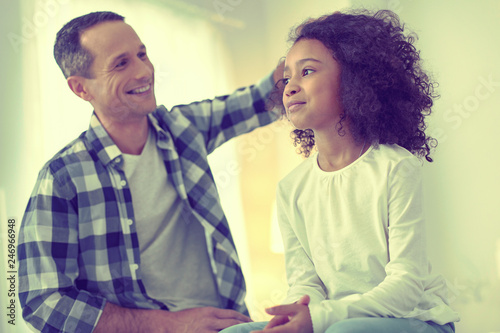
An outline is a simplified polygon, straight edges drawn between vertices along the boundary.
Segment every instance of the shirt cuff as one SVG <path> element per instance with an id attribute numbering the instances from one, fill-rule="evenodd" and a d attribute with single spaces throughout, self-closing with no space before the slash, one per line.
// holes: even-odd
<path id="1" fill-rule="evenodd" d="M 313 333 L 322 333 L 330 326 L 336 322 L 342 319 L 347 318 L 346 309 L 342 307 L 333 305 L 335 301 L 330 300 L 326 301 L 323 301 L 319 303 L 309 303 L 309 310 L 313 327 Z M 328 302 L 328 309 L 325 308 L 325 302 Z"/>
<path id="2" fill-rule="evenodd" d="M 258 82 L 257 85 L 262 93 L 263 96 L 268 96 L 270 92 L 274 89 L 275 85 L 275 83 L 273 77 L 274 70 L 269 74 L 267 75 Z"/>
<path id="3" fill-rule="evenodd" d="M 256 85 L 257 88 L 260 94 L 263 98 L 267 105 L 267 101 L 271 94 L 271 93 L 275 88 L 275 84 L 273 76 L 274 71 L 272 71 L 272 72 L 260 80 Z M 273 121 L 280 119 L 281 115 L 281 111 L 277 108 L 275 106 L 272 110 L 268 110 L 269 115 L 270 114 Z"/>

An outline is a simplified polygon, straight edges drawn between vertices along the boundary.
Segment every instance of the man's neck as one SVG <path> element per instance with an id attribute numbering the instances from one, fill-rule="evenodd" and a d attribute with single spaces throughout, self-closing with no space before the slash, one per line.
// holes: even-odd
<path id="1" fill-rule="evenodd" d="M 148 136 L 148 119 L 146 115 L 144 118 L 126 121 L 119 121 L 112 119 L 100 119 L 101 123 L 122 153 L 134 155 L 140 155 L 146 143 Z"/>

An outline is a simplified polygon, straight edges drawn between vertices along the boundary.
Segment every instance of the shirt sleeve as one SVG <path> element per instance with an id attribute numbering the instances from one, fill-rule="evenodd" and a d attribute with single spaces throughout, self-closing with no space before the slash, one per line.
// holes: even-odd
<path id="1" fill-rule="evenodd" d="M 277 110 L 268 111 L 266 105 L 267 100 L 274 87 L 274 83 L 272 73 L 253 86 L 238 89 L 230 95 L 216 97 L 212 100 L 206 100 L 189 104 L 174 107 L 172 111 L 178 108 L 183 115 L 190 120 L 203 135 L 206 145 L 208 154 L 212 152 L 219 146 L 230 139 L 239 135 L 249 132 L 258 127 L 266 125 L 279 118 Z"/>
<path id="2" fill-rule="evenodd" d="M 425 232 L 422 205 L 422 195 L 421 166 L 414 156 L 402 161 L 388 173 L 388 217 L 389 221 L 388 240 L 389 263 L 385 267 L 386 277 L 381 283 L 372 289 L 362 294 L 353 294 L 337 300 L 326 300 L 309 306 L 314 329 L 314 332 L 323 332 L 331 325 L 339 320 L 356 317 L 392 317 L 401 318 L 410 313 L 419 303 L 424 291 L 424 279 L 427 275 L 429 268 L 426 255 Z"/>
<path id="3" fill-rule="evenodd" d="M 288 292 L 283 304 L 294 303 L 304 295 L 309 295 L 310 299 L 310 304 L 322 302 L 326 298 L 325 287 L 319 277 L 316 273 L 314 265 L 310 258 L 304 250 L 303 246 L 298 239 L 296 233 L 301 231 L 293 228 L 290 223 L 290 219 L 289 214 L 293 212 L 288 206 L 287 208 L 282 196 L 287 194 L 278 186 L 277 195 L 277 209 L 278 221 L 283 240 L 285 252 L 285 263 L 287 279 L 289 286 Z"/>
<path id="4" fill-rule="evenodd" d="M 53 176 L 48 168 L 44 168 L 40 173 L 20 227 L 18 251 L 19 265 L 19 296 L 24 318 L 31 328 L 43 332 L 92 332 L 101 314 L 105 304 L 105 299 L 77 289 L 74 283 L 79 274 L 78 263 L 78 218 L 75 210 L 74 197 L 70 182 L 59 183 Z"/>

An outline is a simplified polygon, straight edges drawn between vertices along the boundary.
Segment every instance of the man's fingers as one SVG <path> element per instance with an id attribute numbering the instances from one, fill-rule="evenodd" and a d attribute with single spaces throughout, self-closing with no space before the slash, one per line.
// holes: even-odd
<path id="1" fill-rule="evenodd" d="M 238 312 L 233 310 L 223 309 L 215 309 L 214 312 L 215 317 L 219 319 L 234 319 L 239 321 L 243 323 L 250 322 L 254 321 L 253 320 L 247 316 L 244 315 Z"/>

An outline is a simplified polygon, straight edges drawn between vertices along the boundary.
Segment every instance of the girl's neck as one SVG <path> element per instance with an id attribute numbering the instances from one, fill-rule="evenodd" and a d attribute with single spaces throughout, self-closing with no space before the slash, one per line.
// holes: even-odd
<path id="1" fill-rule="evenodd" d="M 347 166 L 356 160 L 368 149 L 369 145 L 366 143 L 356 143 L 350 132 L 346 128 L 344 137 L 339 135 L 336 129 L 327 133 L 323 132 L 315 132 L 315 141 L 318 151 L 318 163 L 320 168 L 324 171 L 330 172 L 339 170 Z"/>

